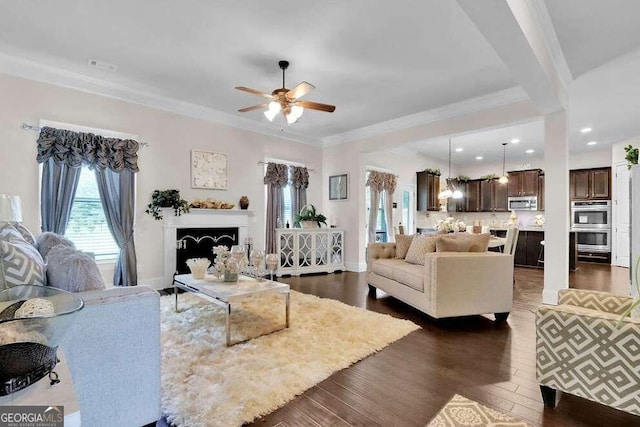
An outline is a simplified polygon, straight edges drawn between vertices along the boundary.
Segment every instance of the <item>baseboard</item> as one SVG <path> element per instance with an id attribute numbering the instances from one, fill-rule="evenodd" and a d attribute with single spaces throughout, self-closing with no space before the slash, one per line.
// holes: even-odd
<path id="1" fill-rule="evenodd" d="M 345 267 L 347 271 L 356 272 L 365 272 L 367 269 L 367 265 L 366 263 L 346 262 Z"/>
<path id="2" fill-rule="evenodd" d="M 162 277 L 158 277 L 156 278 L 152 278 L 140 279 L 138 282 L 139 285 L 144 285 L 149 286 L 154 289 L 157 290 L 161 290 L 166 288 L 170 286 L 169 285 L 164 283 L 164 281 Z"/>

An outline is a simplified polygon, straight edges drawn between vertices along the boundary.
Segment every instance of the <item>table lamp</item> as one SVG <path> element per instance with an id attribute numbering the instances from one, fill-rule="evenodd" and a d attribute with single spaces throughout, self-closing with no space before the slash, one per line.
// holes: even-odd
<path id="1" fill-rule="evenodd" d="M 6 194 L 0 194 L 0 224 L 5 223 L 11 223 L 22 222 L 22 216 L 21 201 L 19 196 Z"/>

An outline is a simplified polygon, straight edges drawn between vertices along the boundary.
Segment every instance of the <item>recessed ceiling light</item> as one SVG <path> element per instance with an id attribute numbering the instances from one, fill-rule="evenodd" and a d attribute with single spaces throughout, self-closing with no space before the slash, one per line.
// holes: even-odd
<path id="1" fill-rule="evenodd" d="M 595 145 L 597 144 L 597 141 L 590 141 L 586 143 L 588 144 L 586 145 L 592 145 L 590 146 Z"/>
<path id="2" fill-rule="evenodd" d="M 514 138 L 510 140 L 511 143 L 516 144 L 520 142 L 520 139 L 516 138 Z"/>
<path id="3" fill-rule="evenodd" d="M 462 152 L 463 150 L 463 148 L 461 147 L 459 147 L 454 150 L 457 152 Z"/>
<path id="4" fill-rule="evenodd" d="M 534 150 L 532 149 L 528 149 L 524 152 L 528 154 L 534 153 Z"/>
<path id="5" fill-rule="evenodd" d="M 483 158 L 483 156 L 478 156 L 477 155 L 476 160 L 482 160 Z"/>
<path id="6" fill-rule="evenodd" d="M 592 131 L 592 128 L 590 127 L 585 127 L 580 130 L 581 133 L 588 133 Z"/>

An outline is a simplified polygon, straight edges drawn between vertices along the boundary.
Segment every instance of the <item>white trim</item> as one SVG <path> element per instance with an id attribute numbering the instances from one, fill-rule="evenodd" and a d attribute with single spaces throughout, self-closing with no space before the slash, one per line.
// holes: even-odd
<path id="1" fill-rule="evenodd" d="M 617 223 L 618 203 L 620 196 L 618 187 L 617 172 L 617 166 L 626 166 L 626 161 L 612 162 L 611 172 L 612 176 L 612 191 L 613 195 L 612 200 L 611 223 L 611 265 L 616 266 L 620 266 L 617 259 L 618 257 L 617 245 L 618 241 Z M 631 265 L 631 253 L 629 253 L 629 266 L 626 266 L 628 269 Z M 629 200 L 629 207 L 631 204 L 631 200 Z"/>
<path id="2" fill-rule="evenodd" d="M 359 262 L 345 262 L 345 267 L 347 271 L 356 272 L 360 273 L 361 272 L 366 272 L 367 270 L 367 265 L 365 261 L 365 263 Z"/>
<path id="3" fill-rule="evenodd" d="M 573 76 L 565 57 L 547 8 L 544 0 L 525 0 L 527 6 L 531 13 L 531 15 L 536 22 L 539 30 L 543 37 L 550 56 L 559 79 L 566 91 L 573 80 Z"/>
<path id="4" fill-rule="evenodd" d="M 0 53 L 0 72 L 15 76 L 90 93 L 162 110 L 185 116 L 225 125 L 235 128 L 315 146 L 321 145 L 321 139 L 304 135 L 288 129 L 284 133 L 277 124 L 255 121 L 203 106 L 151 93 L 147 91 L 57 68 L 37 63 L 29 60 Z"/>
<path id="5" fill-rule="evenodd" d="M 326 147 L 374 136 L 450 118 L 524 101 L 530 99 L 522 87 L 514 87 L 484 95 L 425 111 L 368 126 L 323 138 L 321 146 Z"/>

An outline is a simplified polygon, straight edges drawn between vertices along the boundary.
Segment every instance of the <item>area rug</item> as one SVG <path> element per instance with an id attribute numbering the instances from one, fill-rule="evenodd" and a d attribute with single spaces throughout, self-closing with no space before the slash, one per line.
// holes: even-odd
<path id="1" fill-rule="evenodd" d="M 167 419 L 176 426 L 237 426 L 268 414 L 337 371 L 347 367 L 419 328 L 412 322 L 350 306 L 334 300 L 321 298 L 291 291 L 291 327 L 231 347 L 225 348 L 224 309 L 191 294 L 179 294 L 179 312 L 174 312 L 174 296 L 161 297 L 162 365 L 162 409 Z M 233 341 L 241 340 L 284 325 L 285 320 L 284 295 L 272 294 L 246 298 L 237 307 L 233 306 L 231 321 Z"/>
<path id="2" fill-rule="evenodd" d="M 526 423 L 501 412 L 487 407 L 479 403 L 456 394 L 439 412 L 436 416 L 426 427 L 471 427 L 475 426 L 480 427 L 510 427 L 514 426 L 521 427 L 529 427 Z"/>

